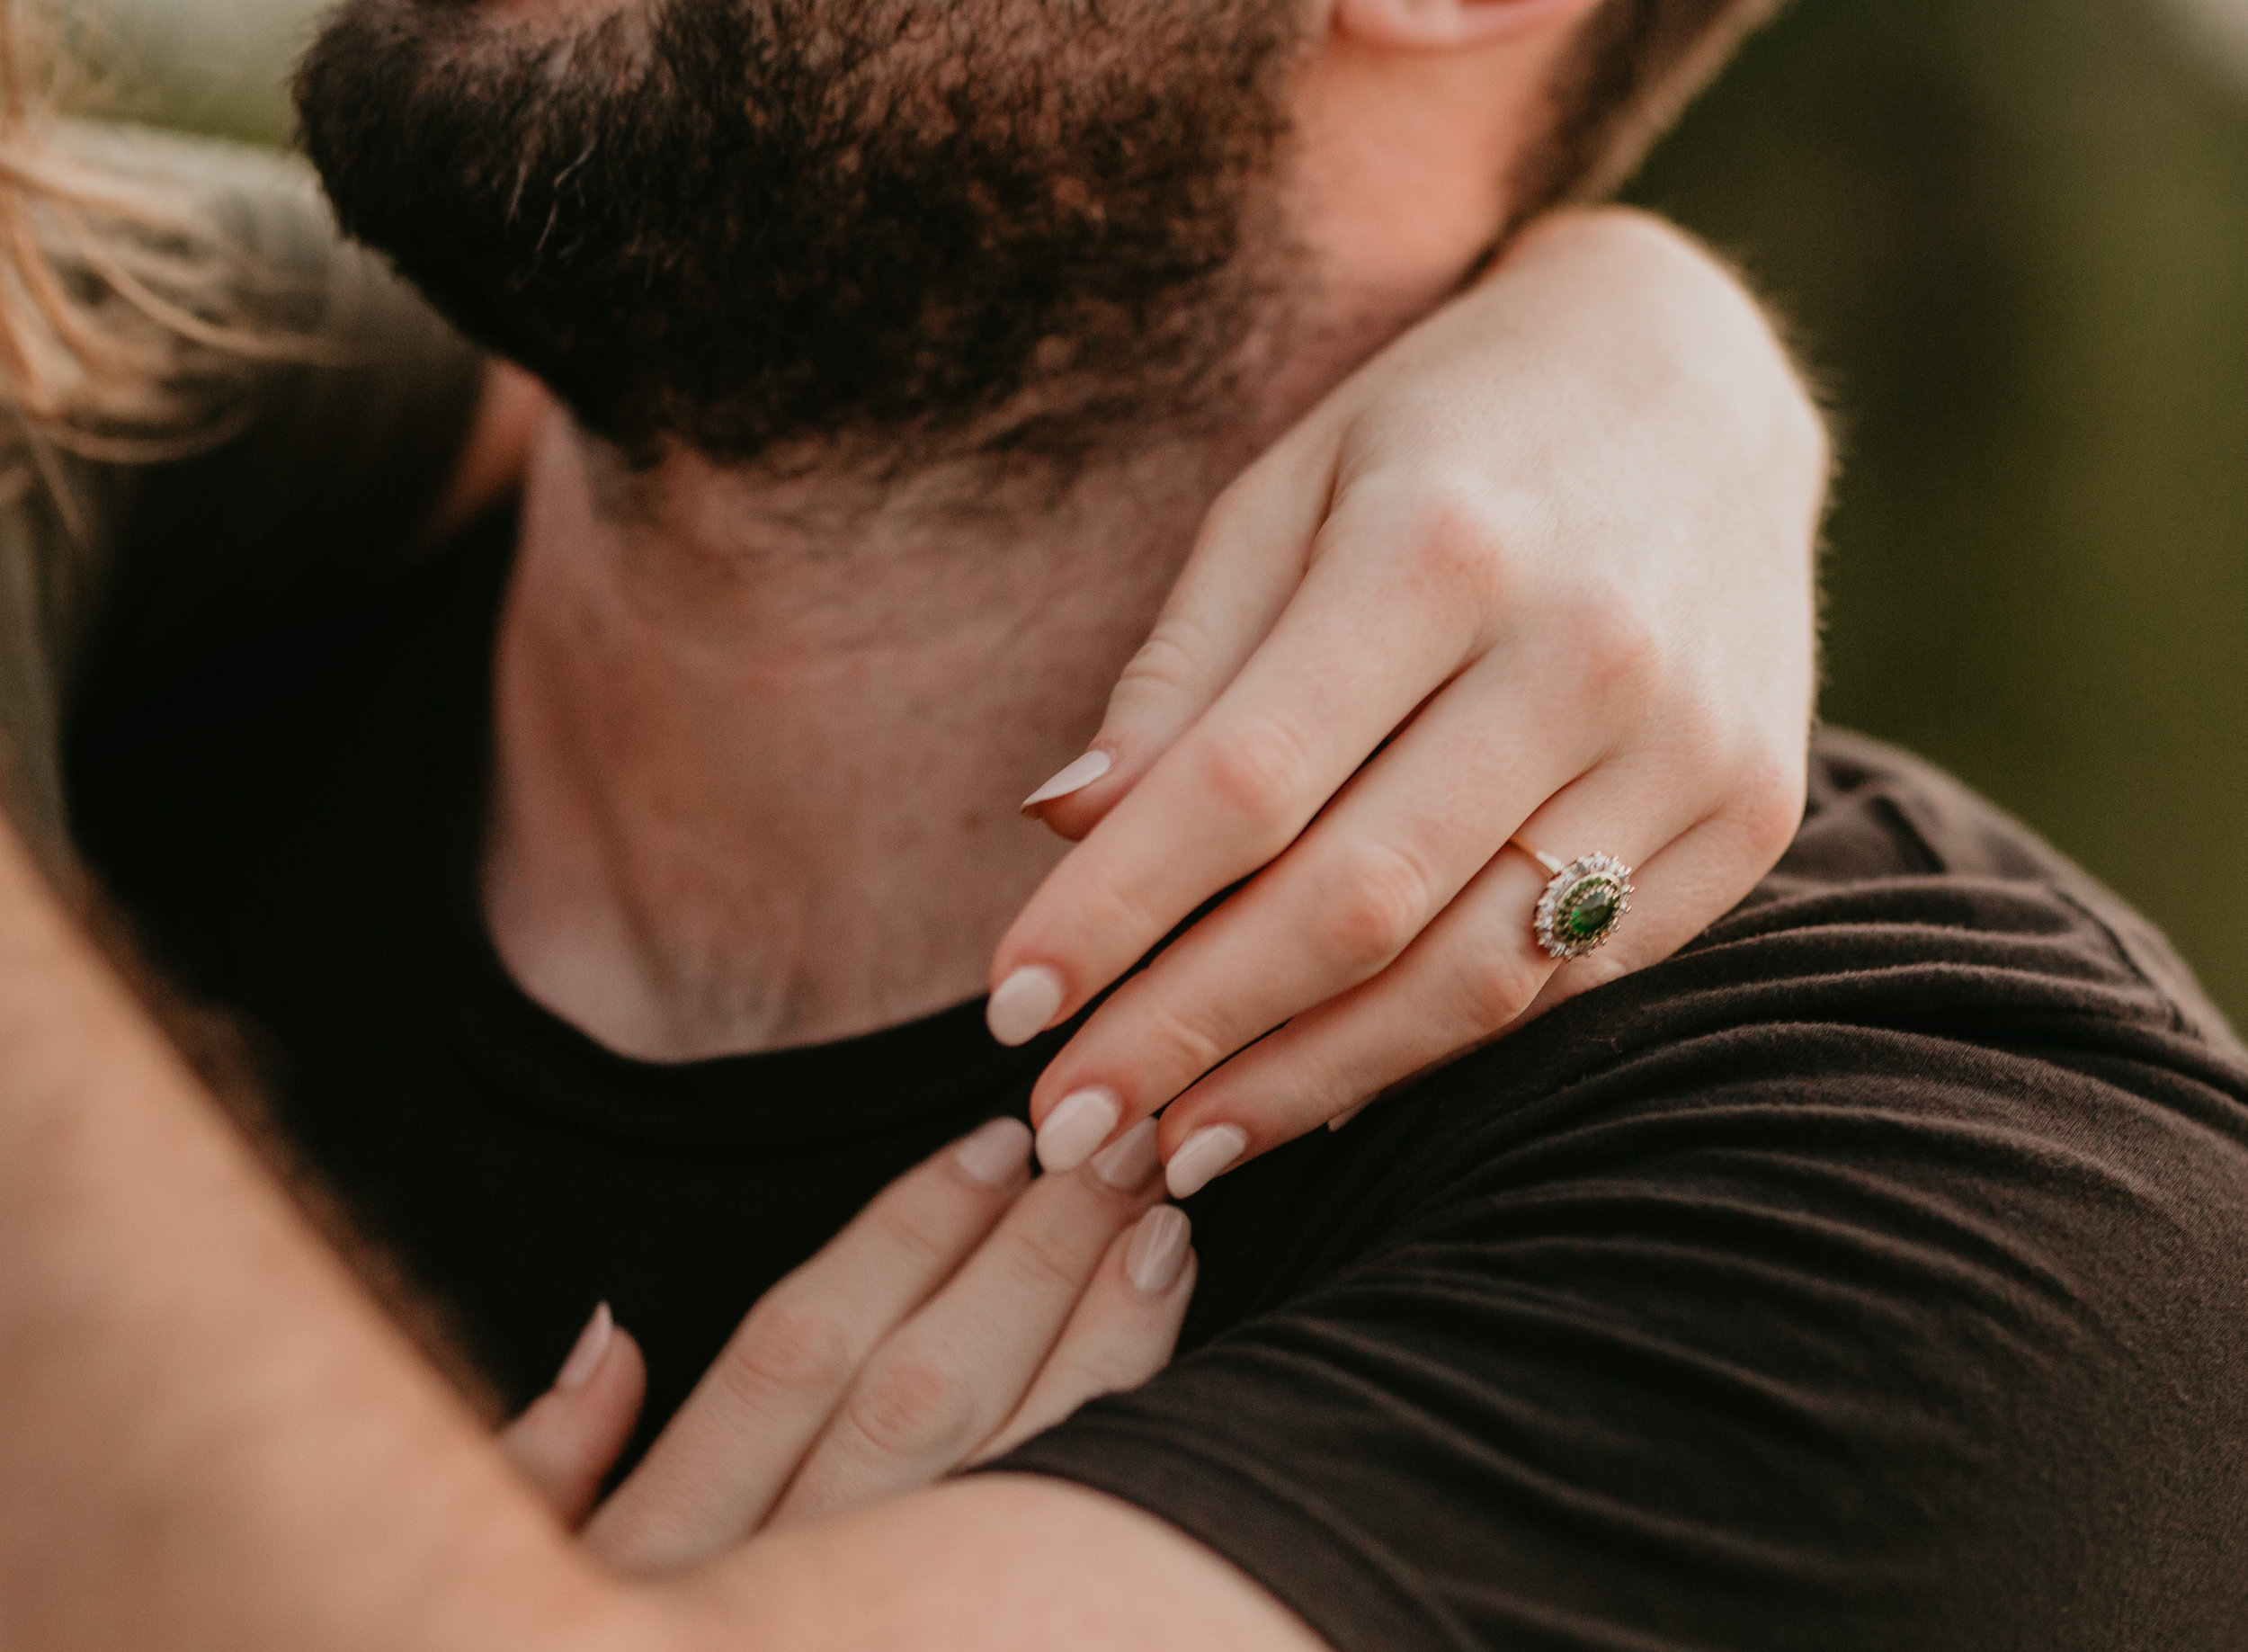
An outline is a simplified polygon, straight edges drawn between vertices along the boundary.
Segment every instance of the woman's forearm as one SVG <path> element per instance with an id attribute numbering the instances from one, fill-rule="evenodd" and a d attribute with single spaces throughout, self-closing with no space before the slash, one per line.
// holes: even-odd
<path id="1" fill-rule="evenodd" d="M 760 1539 L 672 1582 L 630 1585 L 596 1570 L 296 1216 L 54 903 L 0 825 L 0 1647 L 189 1652 L 706 1652 L 752 1646 L 772 1652 L 1009 1651 L 1064 1644 L 1120 1652 L 1158 1638 L 1188 1652 L 1289 1652 L 1315 1644 L 1285 1612 L 1222 1562 L 1149 1517 L 1079 1487 L 1003 1477 L 891 1500 L 874 1514 L 796 1528 L 775 1548 Z"/>
<path id="2" fill-rule="evenodd" d="M 13 835 L 0 826 L 0 1646 L 325 1650 L 328 1648 L 605 1645 L 622 1605 L 512 1478 L 468 1416 L 370 1305 L 254 1163 L 32 871 Z"/>

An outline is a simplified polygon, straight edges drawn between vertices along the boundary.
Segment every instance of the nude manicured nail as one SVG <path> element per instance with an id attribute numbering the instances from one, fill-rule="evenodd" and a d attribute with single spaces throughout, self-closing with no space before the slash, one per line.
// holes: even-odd
<path id="1" fill-rule="evenodd" d="M 1093 1088 L 1073 1093 L 1058 1103 L 1038 1131 L 1037 1147 L 1040 1165 L 1050 1174 L 1073 1171 L 1094 1155 L 1116 1127 L 1121 1116 L 1120 1100 L 1109 1091 Z"/>
<path id="2" fill-rule="evenodd" d="M 1237 1126 L 1220 1125 L 1204 1128 L 1190 1136 L 1167 1163 L 1167 1188 L 1173 1198 L 1182 1200 L 1193 1196 L 1238 1160 L 1248 1145 L 1248 1134 Z"/>
<path id="3" fill-rule="evenodd" d="M 991 994 L 986 1009 L 987 1026 L 995 1040 L 1010 1048 L 1024 1044 L 1046 1030 L 1058 1014 L 1066 995 L 1060 976 L 1046 966 L 1033 965 L 1016 969 Z"/>
<path id="4" fill-rule="evenodd" d="M 1094 1155 L 1090 1162 L 1093 1174 L 1103 1184 L 1119 1191 L 1129 1192 L 1145 1184 L 1160 1166 L 1157 1121 L 1152 1118 L 1143 1121 L 1110 1146 Z"/>
<path id="5" fill-rule="evenodd" d="M 614 1320 L 608 1303 L 600 1304 L 574 1345 L 552 1385 L 558 1392 L 567 1393 L 577 1391 L 589 1382 L 600 1366 L 613 1336 Z"/>
<path id="6" fill-rule="evenodd" d="M 1004 1187 L 1019 1178 L 1027 1167 L 1033 1137 L 1027 1124 L 1012 1118 L 994 1119 L 960 1141 L 954 1150 L 955 1165 L 972 1181 L 986 1187 Z"/>
<path id="7" fill-rule="evenodd" d="M 1044 804 L 1067 797 L 1088 787 L 1107 774 L 1113 768 L 1113 757 L 1107 752 L 1096 749 L 1086 753 L 1066 767 L 1033 792 L 1021 807 L 1026 813 Z"/>
<path id="8" fill-rule="evenodd" d="M 1161 1297 L 1176 1284 L 1187 1262 L 1191 1228 L 1189 1218 L 1174 1206 L 1162 1205 L 1147 1212 L 1138 1223 L 1128 1245 L 1124 1266 L 1128 1281 L 1144 1294 Z"/>

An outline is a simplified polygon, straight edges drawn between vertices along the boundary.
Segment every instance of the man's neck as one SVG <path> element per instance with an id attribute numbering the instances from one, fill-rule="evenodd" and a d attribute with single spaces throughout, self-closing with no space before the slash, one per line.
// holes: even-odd
<path id="1" fill-rule="evenodd" d="M 502 957 L 530 994 L 612 1049 L 648 1059 L 678 1060 L 845 1038 L 932 1012 L 978 995 L 998 935 L 1066 847 L 1018 811 L 1019 799 L 1085 748 L 1118 674 L 1148 631 L 1210 499 L 1252 450 L 1204 442 L 1146 453 L 1084 478 L 1065 492 L 959 509 L 955 478 L 928 478 L 884 488 L 813 477 L 765 487 L 680 459 L 648 478 L 620 478 L 600 451 L 558 416 L 536 455 L 497 653 L 495 804 L 485 868 L 485 906 Z"/>

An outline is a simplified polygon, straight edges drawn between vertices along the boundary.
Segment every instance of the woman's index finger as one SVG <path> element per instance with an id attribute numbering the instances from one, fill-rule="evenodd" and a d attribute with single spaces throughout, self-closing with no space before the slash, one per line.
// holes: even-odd
<path id="1" fill-rule="evenodd" d="M 1200 905 L 1280 855 L 1372 754 L 1461 664 L 1483 630 L 1481 617 L 1389 578 L 1374 555 L 1334 546 L 1319 558 L 1274 630 L 1232 683 L 1046 880 L 1017 919 L 995 957 L 995 977 L 1002 990 L 1020 969 L 1049 969 L 1063 986 L 1054 1021 L 1071 1014 L 1128 969 Z M 1353 530 L 1331 522 L 1322 537 Z"/>

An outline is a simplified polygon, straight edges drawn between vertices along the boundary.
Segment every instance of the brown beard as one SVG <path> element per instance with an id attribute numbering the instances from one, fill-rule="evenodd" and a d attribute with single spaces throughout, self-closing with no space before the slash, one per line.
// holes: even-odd
<path id="1" fill-rule="evenodd" d="M 1302 265 L 1276 227 L 1290 76 L 1305 36 L 1300 0 L 659 0 L 560 31 L 495 20 L 462 0 L 349 0 L 307 55 L 296 86 L 304 137 L 348 232 L 386 253 L 468 335 L 545 379 L 588 430 L 645 459 L 674 438 L 727 465 L 804 448 L 885 452 L 896 467 L 974 451 L 1077 459 L 1146 429 L 1172 430 L 1228 399 L 1243 349 Z"/>

